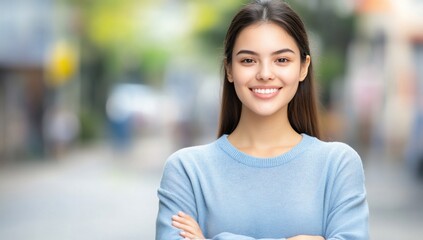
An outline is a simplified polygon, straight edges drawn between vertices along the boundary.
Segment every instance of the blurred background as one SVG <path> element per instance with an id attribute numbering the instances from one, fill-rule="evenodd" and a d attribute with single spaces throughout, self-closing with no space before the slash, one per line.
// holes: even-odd
<path id="1" fill-rule="evenodd" d="M 164 0 L 0 0 L 0 239 L 153 239 L 158 200 L 156 194 L 164 162 L 172 152 L 182 147 L 209 142 L 216 138 L 219 104 L 223 39 L 231 18 L 246 1 Z M 309 31 L 321 100 L 323 125 L 326 140 L 347 142 L 360 153 L 365 169 L 370 210 L 370 230 L 372 240 L 415 239 L 423 236 L 423 2 L 418 0 L 290 0 L 290 4 L 303 18 Z"/>

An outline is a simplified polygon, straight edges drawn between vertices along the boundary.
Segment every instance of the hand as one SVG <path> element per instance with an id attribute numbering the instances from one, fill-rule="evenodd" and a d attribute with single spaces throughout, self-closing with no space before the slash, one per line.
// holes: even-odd
<path id="1" fill-rule="evenodd" d="M 302 235 L 301 235 L 300 235 L 286 239 L 289 240 L 326 240 L 323 237 L 319 236 Z"/>
<path id="2" fill-rule="evenodd" d="M 172 225 L 177 228 L 182 230 L 183 231 L 179 234 L 183 237 L 188 240 L 196 240 L 205 239 L 201 230 L 198 223 L 190 216 L 182 212 L 178 212 L 178 215 L 176 215 L 172 216 Z"/>

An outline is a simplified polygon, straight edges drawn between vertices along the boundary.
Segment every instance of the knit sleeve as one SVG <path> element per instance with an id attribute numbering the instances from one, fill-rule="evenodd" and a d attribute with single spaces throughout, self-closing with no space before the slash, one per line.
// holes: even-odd
<path id="1" fill-rule="evenodd" d="M 230 233 L 226 232 L 224 232 L 215 236 L 211 239 L 206 239 L 209 240 L 286 240 L 286 238 L 276 238 L 278 239 L 270 238 L 264 238 L 256 239 L 251 237 L 240 235 Z"/>
<path id="2" fill-rule="evenodd" d="M 326 240 L 368 240 L 368 207 L 366 199 L 365 181 L 363 168 L 361 160 L 358 154 L 351 148 L 347 147 L 346 151 L 340 154 L 339 158 L 341 160 L 336 168 L 334 177 L 332 181 L 329 200 L 330 202 L 326 225 Z"/>
<path id="3" fill-rule="evenodd" d="M 167 161 L 164 167 L 162 178 L 158 189 L 159 207 L 156 223 L 156 240 L 179 240 L 184 239 L 179 235 L 180 230 L 171 225 L 171 217 L 179 212 L 177 211 L 183 211 L 196 219 L 197 215 L 193 192 L 189 178 L 183 165 L 177 154 L 173 154 Z"/>

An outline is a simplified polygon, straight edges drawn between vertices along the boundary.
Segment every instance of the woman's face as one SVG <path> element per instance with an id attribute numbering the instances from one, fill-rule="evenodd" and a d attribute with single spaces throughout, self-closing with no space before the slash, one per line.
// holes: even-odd
<path id="1" fill-rule="evenodd" d="M 295 41 L 284 29 L 273 23 L 267 22 L 254 24 L 242 30 L 237 38 L 233 49 L 232 58 L 232 63 L 226 65 L 229 81 L 233 83 L 238 97 L 242 103 L 242 112 L 249 111 L 255 114 L 263 116 L 268 116 L 282 112 L 286 113 L 288 104 L 296 93 L 299 83 L 305 79 L 310 61 L 309 55 L 305 62 L 301 64 L 300 52 Z"/>

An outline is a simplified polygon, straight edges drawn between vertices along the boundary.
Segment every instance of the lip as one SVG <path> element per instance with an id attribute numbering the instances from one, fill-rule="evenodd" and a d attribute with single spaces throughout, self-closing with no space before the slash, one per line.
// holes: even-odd
<path id="1" fill-rule="evenodd" d="M 269 99 L 274 97 L 279 93 L 282 88 L 283 87 L 271 86 L 256 86 L 258 87 L 253 87 L 249 88 L 255 97 L 262 99 Z"/>

